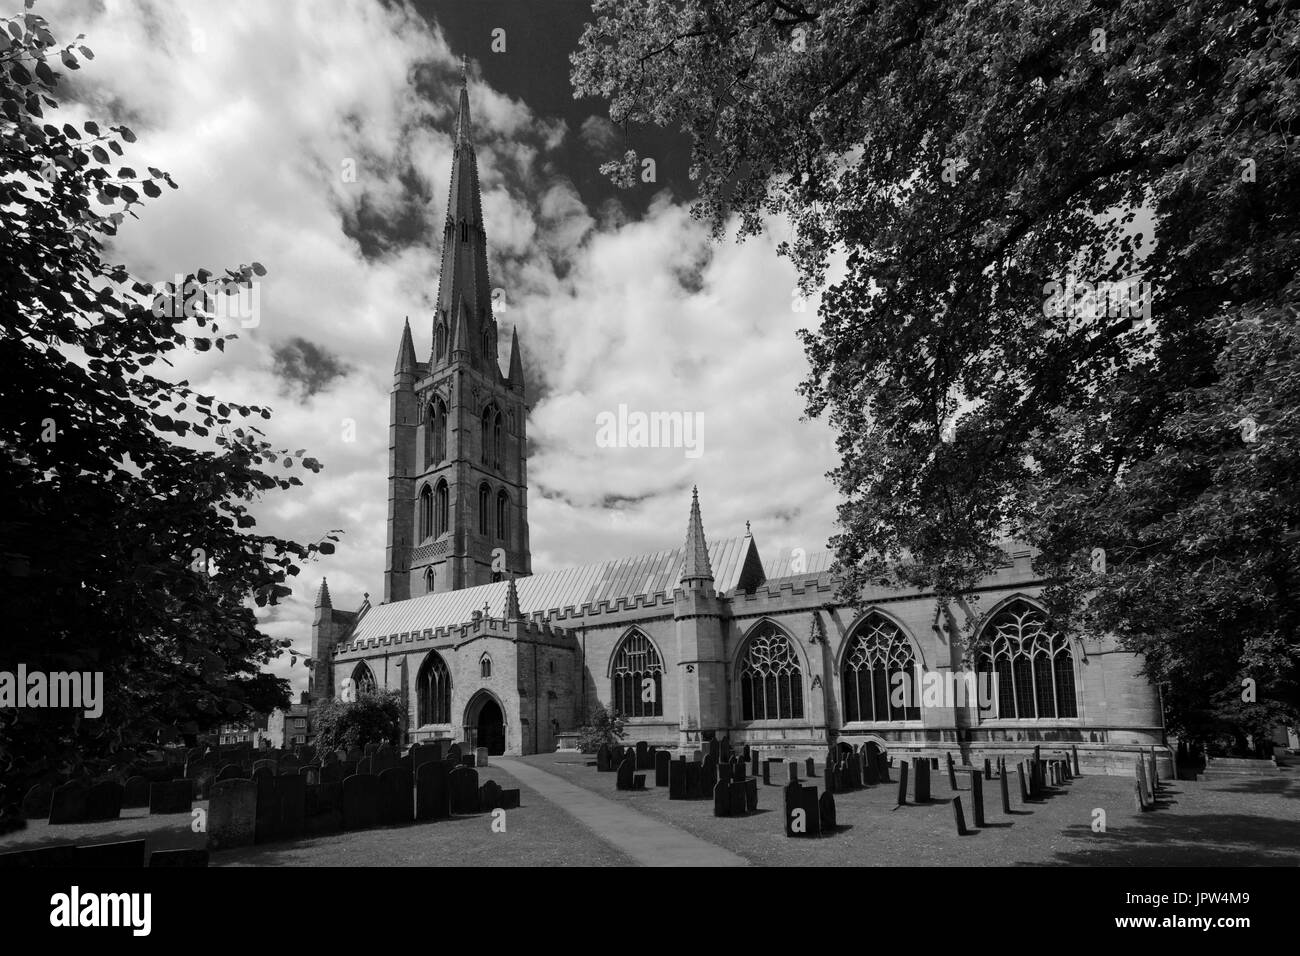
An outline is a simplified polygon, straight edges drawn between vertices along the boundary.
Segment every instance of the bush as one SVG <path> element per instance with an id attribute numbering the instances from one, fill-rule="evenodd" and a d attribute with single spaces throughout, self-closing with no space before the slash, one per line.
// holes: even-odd
<path id="1" fill-rule="evenodd" d="M 363 748 L 366 744 L 386 742 L 394 746 L 398 746 L 405 719 L 399 692 L 363 693 L 354 701 L 348 702 L 337 699 L 324 700 L 317 704 L 313 713 L 313 724 L 316 734 L 315 745 L 317 756 L 322 758 L 329 752 L 340 749 Z"/>
<path id="2" fill-rule="evenodd" d="M 590 711 L 587 724 L 578 728 L 579 738 L 579 749 L 584 753 L 594 753 L 602 743 L 612 745 L 625 737 L 625 716 L 617 712 L 610 712 L 602 705 L 598 705 Z"/>

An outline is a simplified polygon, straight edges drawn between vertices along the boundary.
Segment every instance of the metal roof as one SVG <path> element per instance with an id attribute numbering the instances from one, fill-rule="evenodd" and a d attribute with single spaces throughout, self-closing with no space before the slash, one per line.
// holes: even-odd
<path id="1" fill-rule="evenodd" d="M 684 547 L 536 574 L 515 579 L 522 614 L 529 616 L 539 611 L 548 613 L 585 604 L 672 590 L 677 586 L 685 556 Z M 372 607 L 359 622 L 347 642 L 398 633 L 458 625 L 468 622 L 487 605 L 487 615 L 501 619 L 504 613 L 508 583 L 503 581 L 449 592 L 438 593 Z M 716 591 L 727 592 L 735 588 L 744 567 L 744 559 L 753 539 L 748 536 L 714 541 L 708 548 Z"/>
<path id="2" fill-rule="evenodd" d="M 771 582 L 785 577 L 802 578 L 815 577 L 829 570 L 834 560 L 834 552 L 830 550 L 821 550 L 804 552 L 801 568 L 797 570 L 793 569 L 795 549 L 783 549 L 777 555 L 771 565 L 767 567 L 767 581 Z"/>

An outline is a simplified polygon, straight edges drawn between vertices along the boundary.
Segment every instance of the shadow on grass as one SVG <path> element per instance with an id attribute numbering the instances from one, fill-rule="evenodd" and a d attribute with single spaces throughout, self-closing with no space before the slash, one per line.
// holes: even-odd
<path id="1" fill-rule="evenodd" d="M 1171 866 L 1300 866 L 1300 822 L 1240 814 L 1156 815 L 1148 813 L 1109 826 L 1105 834 L 1094 833 L 1089 824 L 1069 825 L 1062 831 L 1074 845 L 1053 855 L 1061 864 Z"/>

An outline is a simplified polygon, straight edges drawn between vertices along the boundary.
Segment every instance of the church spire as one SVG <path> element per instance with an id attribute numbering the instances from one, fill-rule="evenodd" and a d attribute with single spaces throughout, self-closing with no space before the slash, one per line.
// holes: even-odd
<path id="1" fill-rule="evenodd" d="M 513 327 L 512 331 L 511 348 L 509 362 L 508 382 L 512 385 L 517 386 L 522 390 L 524 386 L 524 376 L 517 327 Z"/>
<path id="2" fill-rule="evenodd" d="M 515 579 L 515 575 L 511 572 L 508 582 L 508 586 L 504 616 L 505 621 L 519 620 L 523 616 L 520 608 L 518 594 Z"/>
<path id="3" fill-rule="evenodd" d="M 396 376 L 405 373 L 415 374 L 417 362 L 408 318 L 405 323 L 394 371 Z"/>
<path id="4" fill-rule="evenodd" d="M 684 564 L 680 579 L 683 585 L 691 581 L 712 581 L 713 578 L 701 516 L 698 498 L 698 489 L 693 487 L 691 508 L 686 536 Z"/>
<path id="5" fill-rule="evenodd" d="M 328 608 L 332 607 L 331 600 L 327 584 L 327 580 L 323 577 L 316 599 L 315 608 Z"/>

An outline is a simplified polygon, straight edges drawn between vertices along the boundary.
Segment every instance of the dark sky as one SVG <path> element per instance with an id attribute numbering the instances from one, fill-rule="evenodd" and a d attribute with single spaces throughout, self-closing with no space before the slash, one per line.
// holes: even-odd
<path id="1" fill-rule="evenodd" d="M 571 132 L 557 163 L 563 173 L 571 178 L 588 209 L 598 208 L 603 201 L 616 195 L 630 214 L 641 212 L 658 189 L 617 190 L 597 171 L 605 157 L 588 153 L 576 131 L 592 113 L 608 119 L 607 103 L 593 99 L 575 100 L 569 80 L 569 58 L 591 13 L 589 0 L 415 0 L 414 6 L 425 18 L 441 27 L 453 51 L 466 55 L 478 66 L 485 81 L 498 90 L 523 100 L 538 115 L 565 119 Z M 691 198 L 694 192 L 687 174 L 689 151 L 686 138 L 675 130 L 631 130 L 627 145 L 614 150 L 617 155 L 629 146 L 656 160 L 657 188 L 669 187 L 677 199 Z M 493 30 L 505 29 L 506 52 L 492 52 Z"/>

